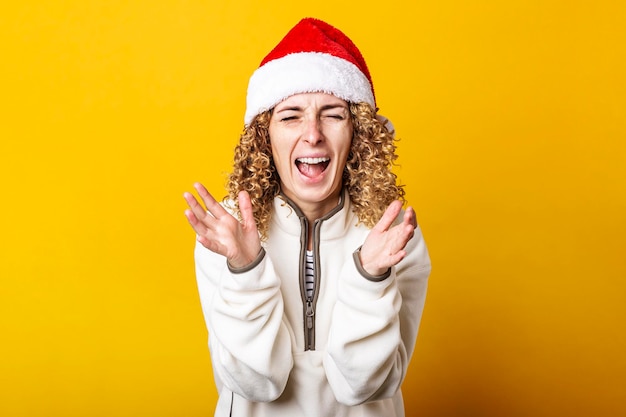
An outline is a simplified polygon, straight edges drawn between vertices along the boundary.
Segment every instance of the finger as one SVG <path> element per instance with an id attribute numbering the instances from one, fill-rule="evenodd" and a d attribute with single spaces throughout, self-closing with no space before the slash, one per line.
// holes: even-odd
<path id="1" fill-rule="evenodd" d="M 188 192 L 184 192 L 183 195 L 183 197 L 186 201 L 189 207 L 193 209 L 195 206 L 199 205 L 199 203 L 194 196 L 194 195 Z"/>
<path id="2" fill-rule="evenodd" d="M 186 210 L 185 211 L 185 215 L 187 219 L 194 231 L 195 231 L 197 235 L 204 235 L 208 230 L 204 223 L 198 219 L 196 215 L 194 214 L 192 210 L 188 209 Z"/>
<path id="3" fill-rule="evenodd" d="M 207 209 L 214 217 L 218 219 L 224 215 L 228 214 L 225 209 L 221 206 L 209 192 L 201 183 L 195 183 L 194 187 L 202 199 Z"/>
<path id="4" fill-rule="evenodd" d="M 404 215 L 403 222 L 412 225 L 412 226 L 414 230 L 417 226 L 417 222 L 415 212 L 414 210 L 410 205 L 406 210 Z"/>
<path id="5" fill-rule="evenodd" d="M 381 231 L 385 231 L 389 230 L 389 229 L 400 212 L 402 207 L 402 203 L 398 200 L 394 200 L 388 207 L 385 211 L 382 217 L 375 227 Z"/>
<path id="6" fill-rule="evenodd" d="M 399 251 L 391 257 L 390 261 L 391 265 L 395 265 L 399 263 L 406 255 L 406 251 L 405 250 L 401 250 Z"/>
<path id="7" fill-rule="evenodd" d="M 250 197 L 248 192 L 241 190 L 238 195 L 239 207 L 241 215 L 242 221 L 245 227 L 250 227 L 255 224 L 255 221 Z"/>
<path id="8" fill-rule="evenodd" d="M 211 240 L 204 236 L 198 235 L 197 237 L 197 241 L 205 247 L 210 250 L 216 253 L 222 253 L 220 250 L 221 246 L 217 241 Z"/>
<path id="9" fill-rule="evenodd" d="M 396 252 L 404 249 L 409 241 L 412 239 L 415 233 L 415 228 L 410 220 L 405 217 L 402 223 L 395 226 L 391 229 L 389 234 L 391 254 Z"/>
<path id="10" fill-rule="evenodd" d="M 396 226 L 392 228 L 388 234 L 388 255 L 392 255 L 404 249 L 409 240 L 411 239 L 413 232 L 412 226 L 406 224 L 402 224 Z"/>
<path id="11" fill-rule="evenodd" d="M 197 200 L 191 193 L 185 192 L 183 195 L 191 211 L 194 215 L 196 219 L 200 221 L 204 221 L 207 217 L 207 211 Z"/>

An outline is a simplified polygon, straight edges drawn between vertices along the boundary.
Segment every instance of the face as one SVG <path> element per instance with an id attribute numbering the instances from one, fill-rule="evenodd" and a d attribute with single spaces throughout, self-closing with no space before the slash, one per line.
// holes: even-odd
<path id="1" fill-rule="evenodd" d="M 321 93 L 304 93 L 291 96 L 275 106 L 270 120 L 269 133 L 274 162 L 281 179 L 281 187 L 284 194 L 298 205 L 306 213 L 313 213 L 319 217 L 331 210 L 337 205 L 342 185 L 342 175 L 348 156 L 352 138 L 353 126 L 347 102 L 332 95 Z"/>

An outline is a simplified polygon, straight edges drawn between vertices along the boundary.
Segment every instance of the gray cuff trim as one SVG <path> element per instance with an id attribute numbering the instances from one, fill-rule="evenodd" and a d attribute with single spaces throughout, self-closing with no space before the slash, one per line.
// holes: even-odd
<path id="1" fill-rule="evenodd" d="M 255 259 L 249 264 L 243 267 L 237 268 L 232 267 L 228 262 L 227 260 L 227 265 L 230 272 L 235 274 L 239 274 L 247 272 L 251 270 L 257 266 L 263 259 L 265 255 L 265 250 L 262 246 L 259 252 L 259 253 Z"/>
<path id="2" fill-rule="evenodd" d="M 353 258 L 357 269 L 361 275 L 365 278 L 370 281 L 376 282 L 380 282 L 388 278 L 391 274 L 391 267 L 383 274 L 378 276 L 374 276 L 368 273 L 363 267 L 361 261 L 360 256 L 361 246 L 353 253 Z"/>

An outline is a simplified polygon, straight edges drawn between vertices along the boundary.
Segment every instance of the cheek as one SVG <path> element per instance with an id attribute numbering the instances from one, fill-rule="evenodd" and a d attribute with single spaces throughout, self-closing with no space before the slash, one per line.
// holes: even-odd
<path id="1" fill-rule="evenodd" d="M 289 153 L 285 150 L 285 146 L 281 148 L 279 140 L 278 143 L 274 142 L 271 142 L 272 158 L 277 171 L 280 174 L 284 172 L 289 168 L 290 162 L 290 158 Z"/>
<path id="2" fill-rule="evenodd" d="M 345 163 L 352 147 L 352 136 L 350 133 L 350 136 L 345 138 L 344 139 L 342 143 L 341 148 L 342 162 Z"/>

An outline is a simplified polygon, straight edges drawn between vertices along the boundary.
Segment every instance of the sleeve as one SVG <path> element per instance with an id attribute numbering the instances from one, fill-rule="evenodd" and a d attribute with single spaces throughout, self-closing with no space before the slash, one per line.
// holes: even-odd
<path id="1" fill-rule="evenodd" d="M 230 390 L 251 401 L 272 401 L 279 397 L 285 388 L 293 363 L 290 334 L 284 319 L 282 296 L 280 290 L 280 281 L 275 273 L 270 259 L 263 250 L 251 267 L 235 271 L 229 269 L 225 258 L 210 251 L 197 242 L 195 252 L 196 274 L 200 298 L 205 319 L 209 333 L 209 345 L 214 374 L 219 391 L 222 384 Z"/>
<path id="2" fill-rule="evenodd" d="M 424 306 L 428 279 L 431 268 L 429 255 L 419 227 L 407 245 L 407 256 L 384 277 L 365 276 L 357 261 L 346 262 L 338 280 L 337 300 L 333 313 L 327 351 L 324 360 L 325 373 L 338 401 L 347 405 L 354 405 L 393 396 L 401 386 L 413 351 Z"/>

